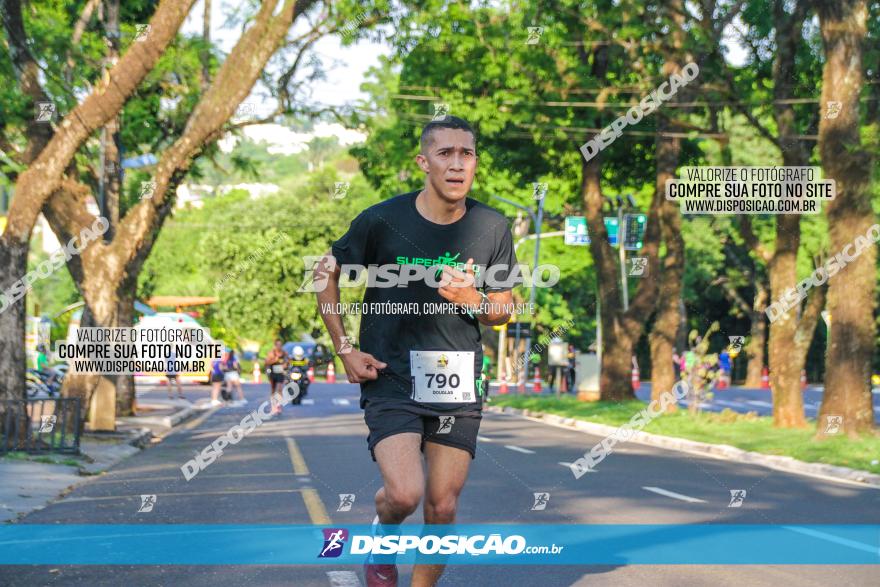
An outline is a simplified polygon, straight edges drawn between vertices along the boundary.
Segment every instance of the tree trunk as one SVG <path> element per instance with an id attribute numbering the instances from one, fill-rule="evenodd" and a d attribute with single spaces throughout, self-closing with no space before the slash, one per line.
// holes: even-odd
<path id="1" fill-rule="evenodd" d="M 830 230 L 830 250 L 833 255 L 855 240 L 863 237 L 875 222 L 870 199 L 869 181 L 876 160 L 862 145 L 860 139 L 860 94 L 863 83 L 862 45 L 866 34 L 867 9 L 865 0 L 843 0 L 834 3 L 824 2 L 817 4 L 826 58 L 823 73 L 822 104 L 832 101 L 841 102 L 838 118 L 819 120 L 819 148 L 826 177 L 836 180 L 837 196 L 827 207 Z M 849 435 L 872 431 L 874 425 L 870 380 L 872 355 L 875 347 L 874 315 L 876 274 L 876 247 L 868 241 L 864 252 L 828 282 L 828 310 L 832 317 L 829 349 L 826 358 L 825 392 L 820 410 L 818 435 L 824 435 L 823 421 L 827 415 L 843 416 L 841 428 Z"/>
<path id="2" fill-rule="evenodd" d="M 200 54 L 200 58 L 202 67 L 201 72 L 201 85 L 203 91 L 210 85 L 210 65 L 211 29 L 211 20 L 212 0 L 204 0 L 203 25 L 203 38 L 204 48 Z"/>
<path id="3" fill-rule="evenodd" d="M 118 300 L 115 323 L 115 327 L 132 327 L 134 319 L 134 304 L 136 296 L 136 278 L 124 280 L 115 294 Z M 136 403 L 135 398 L 135 389 L 133 375 L 116 375 L 116 416 L 135 416 Z"/>
<path id="4" fill-rule="evenodd" d="M 767 325 L 765 319 L 765 311 L 768 301 L 768 292 L 763 283 L 755 282 L 756 291 L 750 317 L 751 324 L 750 331 L 750 342 L 746 349 L 748 359 L 746 380 L 744 386 L 750 388 L 759 388 L 761 384 L 761 378 L 765 360 L 765 346 L 767 342 Z"/>
<path id="5" fill-rule="evenodd" d="M 0 332 L 4 333 L 0 338 L 0 400 L 18 400 L 26 398 L 25 381 L 26 356 L 25 349 L 26 309 L 25 297 L 14 302 L 5 297 L 0 299 Z M 5 242 L 5 237 L 0 240 L 0 292 L 7 292 L 12 283 L 24 276 L 27 270 L 28 243 Z M 9 432 L 5 429 L 7 405 L 0 401 L 0 435 Z M 22 420 L 16 427 L 22 431 L 26 429 L 26 416 L 23 412 Z"/>
<path id="6" fill-rule="evenodd" d="M 655 198 L 660 198 L 658 219 L 661 226 L 661 237 L 667 250 L 662 263 L 662 275 L 648 277 L 659 280 L 654 324 L 649 336 L 652 372 L 651 376 L 652 386 L 651 399 L 659 401 L 661 396 L 672 389 L 675 383 L 675 372 L 673 361 L 675 341 L 679 326 L 685 262 L 685 246 L 682 234 L 682 218 L 679 207 L 674 203 L 665 199 L 665 190 L 667 182 L 675 179 L 681 151 L 681 140 L 677 137 L 663 136 L 674 128 L 675 124 L 662 109 L 654 114 L 657 118 L 657 134 L 655 140 L 655 155 L 656 167 Z M 681 74 L 681 65 L 692 60 L 690 55 L 684 55 L 684 13 L 682 0 L 669 0 L 663 4 L 663 13 L 672 22 L 672 30 L 666 40 L 671 43 L 665 51 L 664 75 Z M 682 88 L 679 99 L 684 102 L 688 101 L 689 88 Z M 674 412 L 677 406 L 673 403 L 667 406 L 666 412 Z"/>
<path id="7" fill-rule="evenodd" d="M 0 338 L 0 399 L 17 399 L 25 397 L 24 372 L 26 363 L 25 342 L 26 316 L 26 306 L 24 297 L 14 302 L 5 295 L 0 302 L 0 331 L 7 334 Z M 28 243 L 5 242 L 0 249 L 0 292 L 8 292 L 12 284 L 24 277 L 27 271 Z"/>
<path id="8" fill-rule="evenodd" d="M 632 358 L 633 354 L 633 339 L 620 325 L 620 321 L 607 313 L 603 307 L 603 338 L 614 344 L 603 344 L 600 382 L 600 400 L 605 401 L 620 402 L 635 399 L 631 383 Z M 614 331 L 612 336 L 607 335 Z"/>
<path id="9" fill-rule="evenodd" d="M 681 217 L 678 207 L 664 198 L 666 181 L 675 178 L 675 171 L 678 164 L 681 144 L 679 138 L 657 136 L 656 147 L 657 173 L 655 191 L 663 200 L 659 207 L 662 238 L 666 245 L 666 255 L 663 259 L 654 324 L 649 336 L 651 359 L 652 400 L 658 400 L 662 394 L 671 390 L 675 383 L 675 372 L 673 364 L 673 352 L 677 333 L 679 328 L 685 258 L 684 242 L 681 233 Z M 670 403 L 667 408 L 668 413 L 676 410 L 676 406 Z M 657 128 L 662 132 L 668 125 L 661 123 Z M 647 276 L 656 280 L 658 276 Z"/>
<path id="10" fill-rule="evenodd" d="M 647 278 L 641 280 L 628 310 L 624 310 L 621 297 L 620 269 L 614 249 L 610 246 L 602 214 L 603 198 L 601 185 L 602 153 L 588 160 L 582 158 L 582 173 L 581 194 L 589 232 L 591 236 L 589 247 L 597 274 L 598 295 L 601 300 L 601 314 L 603 341 L 600 382 L 600 399 L 604 401 L 622 401 L 636 398 L 631 384 L 632 352 L 635 344 L 640 338 L 656 302 L 657 282 L 655 276 L 659 274 L 658 256 L 660 233 L 659 209 L 664 199 L 664 191 L 655 190 L 649 212 L 642 253 L 647 259 Z M 594 79 L 606 79 L 609 59 L 608 46 L 600 45 L 593 50 L 592 57 L 585 51 L 581 52 L 582 63 L 590 65 Z M 594 125 L 596 121 L 592 120 L 587 124 Z"/>
<path id="11" fill-rule="evenodd" d="M 798 134 L 795 111 L 791 103 L 784 101 L 794 96 L 794 84 L 796 80 L 795 57 L 801 42 L 801 30 L 806 13 L 802 0 L 798 4 L 795 14 L 789 15 L 782 0 L 774 2 L 774 20 L 776 27 L 777 54 L 773 65 L 775 116 L 784 166 L 803 166 L 809 164 L 809 155 L 800 140 L 791 138 Z M 801 355 L 795 339 L 799 325 L 800 313 L 792 309 L 770 325 L 769 352 L 770 383 L 773 400 L 774 426 L 784 428 L 801 428 L 807 426 L 800 386 L 800 373 L 804 364 L 806 348 Z M 795 287 L 797 283 L 797 255 L 800 243 L 800 215 L 783 214 L 776 217 L 776 248 L 768 268 L 771 295 L 774 300 L 780 299 L 784 292 Z"/>
<path id="12" fill-rule="evenodd" d="M 65 378 L 62 390 L 62 397 L 76 397 L 80 399 L 81 419 L 87 429 L 97 431 L 115 431 L 115 421 L 113 405 L 115 403 L 115 382 L 111 376 L 75 372 L 71 369 Z M 93 327 L 104 326 L 95 317 L 86 304 L 81 318 L 80 327 Z"/>
<path id="13" fill-rule="evenodd" d="M 807 426 L 800 387 L 800 373 L 803 363 L 792 356 L 799 315 L 796 308 L 782 315 L 770 325 L 769 345 L 770 382 L 773 401 L 774 426 L 786 428 L 801 428 Z M 782 296 L 782 292 L 794 286 L 797 282 L 796 269 L 797 252 L 800 240 L 799 217 L 792 215 L 782 215 L 777 218 L 776 251 L 769 268 L 771 290 L 777 299 Z"/>

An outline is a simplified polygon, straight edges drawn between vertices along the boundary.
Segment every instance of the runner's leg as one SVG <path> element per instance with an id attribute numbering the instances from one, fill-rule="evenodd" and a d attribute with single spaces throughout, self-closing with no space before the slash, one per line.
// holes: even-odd
<path id="1" fill-rule="evenodd" d="M 424 472 L 420 450 L 421 435 L 414 432 L 404 432 L 384 438 L 374 446 L 373 453 L 383 478 L 383 487 L 378 490 L 375 497 L 376 509 L 381 524 L 400 524 L 417 509 L 424 492 Z"/>
<path id="2" fill-rule="evenodd" d="M 426 441 L 424 450 L 427 463 L 427 483 L 424 507 L 424 524 L 451 524 L 455 522 L 458 498 L 466 481 L 472 457 L 466 450 L 429 441 Z M 411 587 L 427 587 L 435 585 L 444 571 L 445 565 L 414 565 Z"/>

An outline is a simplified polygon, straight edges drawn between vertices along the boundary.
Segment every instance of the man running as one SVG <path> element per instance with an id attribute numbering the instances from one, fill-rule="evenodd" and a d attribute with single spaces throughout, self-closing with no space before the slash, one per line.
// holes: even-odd
<path id="1" fill-rule="evenodd" d="M 455 522 L 457 502 L 475 454 L 482 407 L 480 323 L 491 326 L 508 322 L 512 305 L 511 287 L 519 283 L 511 233 L 504 215 L 468 197 L 477 165 L 474 131 L 465 120 L 448 116 L 425 125 L 416 162 L 426 175 L 424 189 L 392 198 L 361 212 L 319 265 L 327 270 L 315 278 L 319 308 L 350 382 L 361 383 L 361 404 L 369 431 L 368 447 L 383 476 L 384 486 L 376 492 L 377 524 L 400 524 L 417 509 L 423 497 L 425 524 L 450 524 Z M 332 310 L 339 301 L 340 265 L 390 266 L 396 271 L 389 283 L 396 285 L 411 275 L 423 275 L 401 287 L 368 283 L 363 303 L 369 307 L 419 308 L 419 313 L 404 312 L 363 313 L 360 326 L 360 348 L 339 352 L 347 339 L 340 314 Z M 397 585 L 397 565 L 367 563 L 365 568 L 367 587 Z M 418 587 L 434 585 L 443 571 L 444 565 L 415 565 L 411 585 Z M 453 308 L 444 312 L 431 312 L 432 307 Z M 423 468 L 422 453 L 427 464 L 427 479 Z"/>
<path id="2" fill-rule="evenodd" d="M 289 359 L 288 355 L 283 349 L 281 339 L 275 339 L 273 348 L 267 353 L 265 364 L 266 372 L 269 378 L 270 384 L 270 401 L 272 404 L 272 415 L 277 414 L 282 412 L 282 399 L 281 388 L 286 384 Z M 276 389 L 277 391 L 277 400 L 276 397 Z"/>

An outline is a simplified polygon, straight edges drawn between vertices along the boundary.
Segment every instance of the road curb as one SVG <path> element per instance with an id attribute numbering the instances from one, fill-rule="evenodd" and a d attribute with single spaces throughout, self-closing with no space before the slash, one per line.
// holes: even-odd
<path id="1" fill-rule="evenodd" d="M 144 426 L 152 425 L 172 429 L 178 424 L 194 415 L 197 410 L 191 407 L 185 407 L 168 416 L 139 416 L 120 418 L 118 419 L 127 423 Z M 151 404 L 145 402 L 140 404 L 144 406 Z"/>
<path id="2" fill-rule="evenodd" d="M 832 478 L 861 483 L 880 488 L 880 475 L 869 472 L 846 467 L 819 463 L 809 463 L 785 456 L 770 455 L 741 449 L 728 445 L 707 443 L 685 439 L 635 431 L 629 441 L 672 450 L 704 454 L 719 458 L 763 466 L 777 470 Z M 600 436 L 612 435 L 619 427 L 606 425 L 532 410 L 507 407 L 489 406 L 485 409 L 490 412 L 508 414 L 536 420 L 549 424 L 573 429 Z"/>

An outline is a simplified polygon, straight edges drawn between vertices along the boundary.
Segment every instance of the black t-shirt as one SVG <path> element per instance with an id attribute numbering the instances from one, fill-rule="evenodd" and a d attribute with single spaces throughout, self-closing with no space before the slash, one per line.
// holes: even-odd
<path id="1" fill-rule="evenodd" d="M 521 281 L 507 219 L 497 211 L 473 199 L 466 199 L 466 213 L 456 222 L 444 225 L 431 222 L 418 213 L 415 203 L 418 192 L 411 192 L 390 199 L 366 209 L 353 220 L 347 233 L 332 245 L 332 252 L 338 265 L 360 265 L 365 267 L 388 265 L 400 266 L 400 274 L 409 271 L 405 265 L 423 265 L 435 275 L 441 264 L 453 265 L 462 271 L 469 257 L 481 268 L 480 276 L 496 286 L 476 284 L 483 291 L 506 291 Z M 377 380 L 362 383 L 361 408 L 368 399 L 391 398 L 411 402 L 412 385 L 409 362 L 411 350 L 470 351 L 474 353 L 474 379 L 479 378 L 482 361 L 481 335 L 478 321 L 463 310 L 444 313 L 424 313 L 436 304 L 450 303 L 423 279 L 411 281 L 404 287 L 370 287 L 369 281 L 364 296 L 359 336 L 360 349 L 388 364 Z M 450 413 L 467 413 L 481 410 L 483 396 L 478 392 L 476 401 L 469 404 L 423 404 L 429 410 Z M 375 283 L 388 282 L 374 267 Z M 378 313 L 370 312 L 372 308 L 391 310 Z M 486 266 L 495 267 L 490 271 L 484 270 Z"/>

